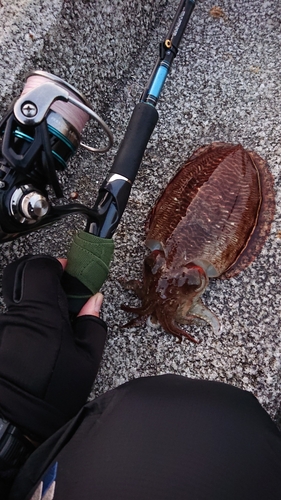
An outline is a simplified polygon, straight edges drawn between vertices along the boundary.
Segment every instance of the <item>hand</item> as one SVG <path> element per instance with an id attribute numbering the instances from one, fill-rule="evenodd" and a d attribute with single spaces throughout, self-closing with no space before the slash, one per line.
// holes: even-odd
<path id="1" fill-rule="evenodd" d="M 102 305 L 103 299 L 103 295 L 99 292 L 98 292 L 89 299 L 86 303 L 81 309 L 77 316 L 78 317 L 86 315 L 91 315 L 97 317 L 99 317 L 100 311 Z M 58 258 L 57 260 L 61 263 L 64 271 L 67 265 L 67 259 Z"/>
<path id="2" fill-rule="evenodd" d="M 74 322 L 70 324 L 67 298 L 61 283 L 65 259 L 59 261 L 49 256 L 36 255 L 24 257 L 8 265 L 3 272 L 3 295 L 8 311 L 0 316 L 0 411 L 6 419 L 22 429 L 25 434 L 37 441 L 43 441 L 76 414 L 86 402 L 95 378 L 101 359 L 106 336 L 106 324 L 98 317 L 103 297 L 99 292 L 93 296 L 83 307 Z"/>

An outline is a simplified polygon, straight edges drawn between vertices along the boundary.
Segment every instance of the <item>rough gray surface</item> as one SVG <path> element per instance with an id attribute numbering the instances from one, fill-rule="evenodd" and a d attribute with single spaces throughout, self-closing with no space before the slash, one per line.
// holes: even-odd
<path id="1" fill-rule="evenodd" d="M 108 322 L 109 332 L 102 364 L 92 397 L 134 377 L 167 373 L 177 373 L 193 377 L 224 381 L 252 391 L 273 417 L 278 418 L 280 403 L 280 358 L 281 354 L 280 319 L 280 246 L 281 240 L 280 197 L 281 129 L 280 120 L 281 80 L 280 61 L 281 37 L 280 30 L 281 8 L 277 1 L 243 0 L 198 0 L 180 50 L 158 106 L 160 119 L 146 153 L 127 208 L 115 238 L 116 249 L 110 276 L 103 289 L 105 295 L 103 317 Z M 197 147 L 213 141 L 240 142 L 246 149 L 253 149 L 267 160 L 275 180 L 277 211 L 271 234 L 258 259 L 236 278 L 226 281 L 212 281 L 202 300 L 221 318 L 223 329 L 217 337 L 208 326 L 192 327 L 190 332 L 202 341 L 198 346 L 184 340 L 181 344 L 160 328 L 141 327 L 121 331 L 119 325 L 127 321 L 127 315 L 120 311 L 120 303 L 135 302 L 131 293 L 124 291 L 119 283 L 119 277 L 140 277 L 144 253 L 144 225 L 146 216 L 159 193 L 180 166 Z M 79 151 L 71 163 L 64 181 L 66 199 L 73 190 L 79 191 L 79 201 L 93 205 L 100 184 L 111 165 L 128 120 L 157 57 L 159 41 L 164 38 L 176 8 L 175 2 L 162 0 L 64 1 L 23 0 L 12 5 L 9 0 L 1 0 L 1 114 L 6 110 L 12 98 L 20 94 L 25 73 L 32 69 L 42 69 L 55 73 L 74 85 L 87 96 L 110 125 L 115 135 L 115 145 L 110 153 L 98 157 Z M 75 216 L 40 232 L 2 246 L 0 268 L 15 258 L 29 252 L 46 252 L 58 256 L 65 256 L 75 230 L 83 227 L 83 221 Z M 213 17 L 209 10 L 218 4 L 224 13 L 223 17 Z M 91 133 L 94 129 L 90 123 L 83 138 L 92 142 Z"/>

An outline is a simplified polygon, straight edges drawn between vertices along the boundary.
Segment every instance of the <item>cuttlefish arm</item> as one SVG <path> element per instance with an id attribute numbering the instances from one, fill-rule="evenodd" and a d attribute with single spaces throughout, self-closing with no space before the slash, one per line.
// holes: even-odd
<path id="1" fill-rule="evenodd" d="M 189 310 L 187 315 L 186 316 L 187 321 L 196 318 L 198 318 L 203 320 L 212 326 L 213 330 L 215 334 L 219 334 L 221 331 L 221 326 L 220 322 L 217 317 L 210 309 L 205 306 L 201 299 L 199 299 L 199 300 L 195 302 Z"/>

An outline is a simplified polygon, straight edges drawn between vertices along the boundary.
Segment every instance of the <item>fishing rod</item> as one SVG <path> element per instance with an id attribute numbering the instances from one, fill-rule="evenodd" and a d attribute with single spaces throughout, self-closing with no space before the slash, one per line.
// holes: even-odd
<path id="1" fill-rule="evenodd" d="M 86 231 L 104 238 L 111 238 L 114 233 L 126 206 L 129 195 L 149 140 L 158 120 L 158 113 L 155 107 L 173 62 L 177 54 L 179 45 L 195 5 L 195 0 L 181 0 L 167 36 L 164 41 L 160 44 L 159 57 L 139 102 L 135 107 L 122 142 L 116 156 L 111 170 L 107 178 L 101 187 L 96 203 L 94 207 L 99 215 L 97 220 L 87 224 Z"/>
<path id="2" fill-rule="evenodd" d="M 159 56 L 151 75 L 139 102 L 135 107 L 110 172 L 101 187 L 94 207 L 97 217 L 89 218 L 84 232 L 77 233 L 68 254 L 68 263 L 64 277 L 64 287 L 68 295 L 69 309 L 74 312 L 78 312 L 90 295 L 90 290 L 93 294 L 98 291 L 108 275 L 110 262 L 113 254 L 114 248 L 112 237 L 118 225 L 126 206 L 132 186 L 138 171 L 149 140 L 157 123 L 158 117 L 156 106 L 164 84 L 178 51 L 179 45 L 195 5 L 195 0 L 181 0 L 169 31 L 164 41 L 160 43 Z"/>
<path id="3" fill-rule="evenodd" d="M 181 0 L 165 40 L 160 43 L 159 56 L 139 102 L 136 104 L 111 169 L 101 186 L 93 208 L 78 203 L 56 206 L 51 203 L 49 198 L 48 185 L 52 190 L 57 198 L 63 197 L 63 193 L 57 173 L 66 169 L 68 160 L 76 151 L 79 145 L 93 152 L 105 152 L 112 146 L 113 138 L 112 133 L 105 122 L 95 112 L 85 97 L 72 86 L 56 76 L 43 71 L 34 71 L 28 77 L 21 96 L 14 103 L 0 123 L 0 243 L 7 242 L 50 224 L 67 215 L 79 212 L 87 217 L 86 228 L 75 236 L 68 254 L 68 264 L 64 277 L 64 285 L 69 297 L 70 310 L 77 311 L 89 296 L 98 290 L 107 276 L 114 245 L 112 238 L 126 207 L 132 186 L 138 171 L 149 140 L 158 120 L 156 106 L 164 84 L 178 51 L 179 45 L 197 0 Z M 107 137 L 107 143 L 98 149 L 81 142 L 81 134 L 85 125 L 90 118 L 97 122 Z"/>

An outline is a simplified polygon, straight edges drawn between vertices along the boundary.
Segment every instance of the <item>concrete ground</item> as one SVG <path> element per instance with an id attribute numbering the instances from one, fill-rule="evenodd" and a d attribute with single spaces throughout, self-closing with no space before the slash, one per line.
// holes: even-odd
<path id="1" fill-rule="evenodd" d="M 108 337 L 102 364 L 93 390 L 92 397 L 135 377 L 171 373 L 226 382 L 253 392 L 272 417 L 278 421 L 280 410 L 280 364 L 281 350 L 280 321 L 281 213 L 280 202 L 281 126 L 280 120 L 281 82 L 280 56 L 281 46 L 281 5 L 274 0 L 197 0 L 197 4 L 158 106 L 159 121 L 148 147 L 127 208 L 115 237 L 115 253 L 109 277 L 103 288 L 104 296 L 103 318 L 108 322 Z M 119 309 L 122 303 L 136 303 L 131 293 L 123 290 L 119 278 L 141 277 L 144 248 L 144 222 L 151 206 L 174 173 L 197 147 L 215 141 L 241 143 L 245 148 L 254 150 L 267 160 L 275 181 L 277 211 L 270 235 L 257 260 L 237 277 L 226 281 L 212 281 L 202 299 L 222 320 L 222 332 L 216 336 L 209 326 L 192 326 L 189 331 L 202 341 L 198 346 L 185 340 L 181 343 L 161 329 L 147 326 L 124 330 L 119 328 L 129 317 Z M 109 170 L 135 104 L 138 100 L 158 55 L 158 43 L 164 39 L 177 6 L 172 0 L 82 0 L 19 0 L 13 3 L 8 0 L 0 0 L 1 33 L 0 54 L 0 111 L 2 116 L 13 98 L 20 94 L 26 73 L 33 69 L 43 69 L 60 76 L 84 93 L 113 130 L 115 138 L 114 148 L 107 154 L 93 155 L 80 149 L 72 161 L 63 179 L 66 203 L 72 190 L 79 193 L 78 201 L 93 205 L 99 186 Z M 1 246 L 0 269 L 15 258 L 30 252 L 65 256 L 75 231 L 84 227 L 84 220 L 77 216 L 68 218 L 51 227 Z M 90 122 L 82 139 L 92 143 L 96 128 Z M 214 6 L 220 6 L 221 17 L 212 15 Z"/>

